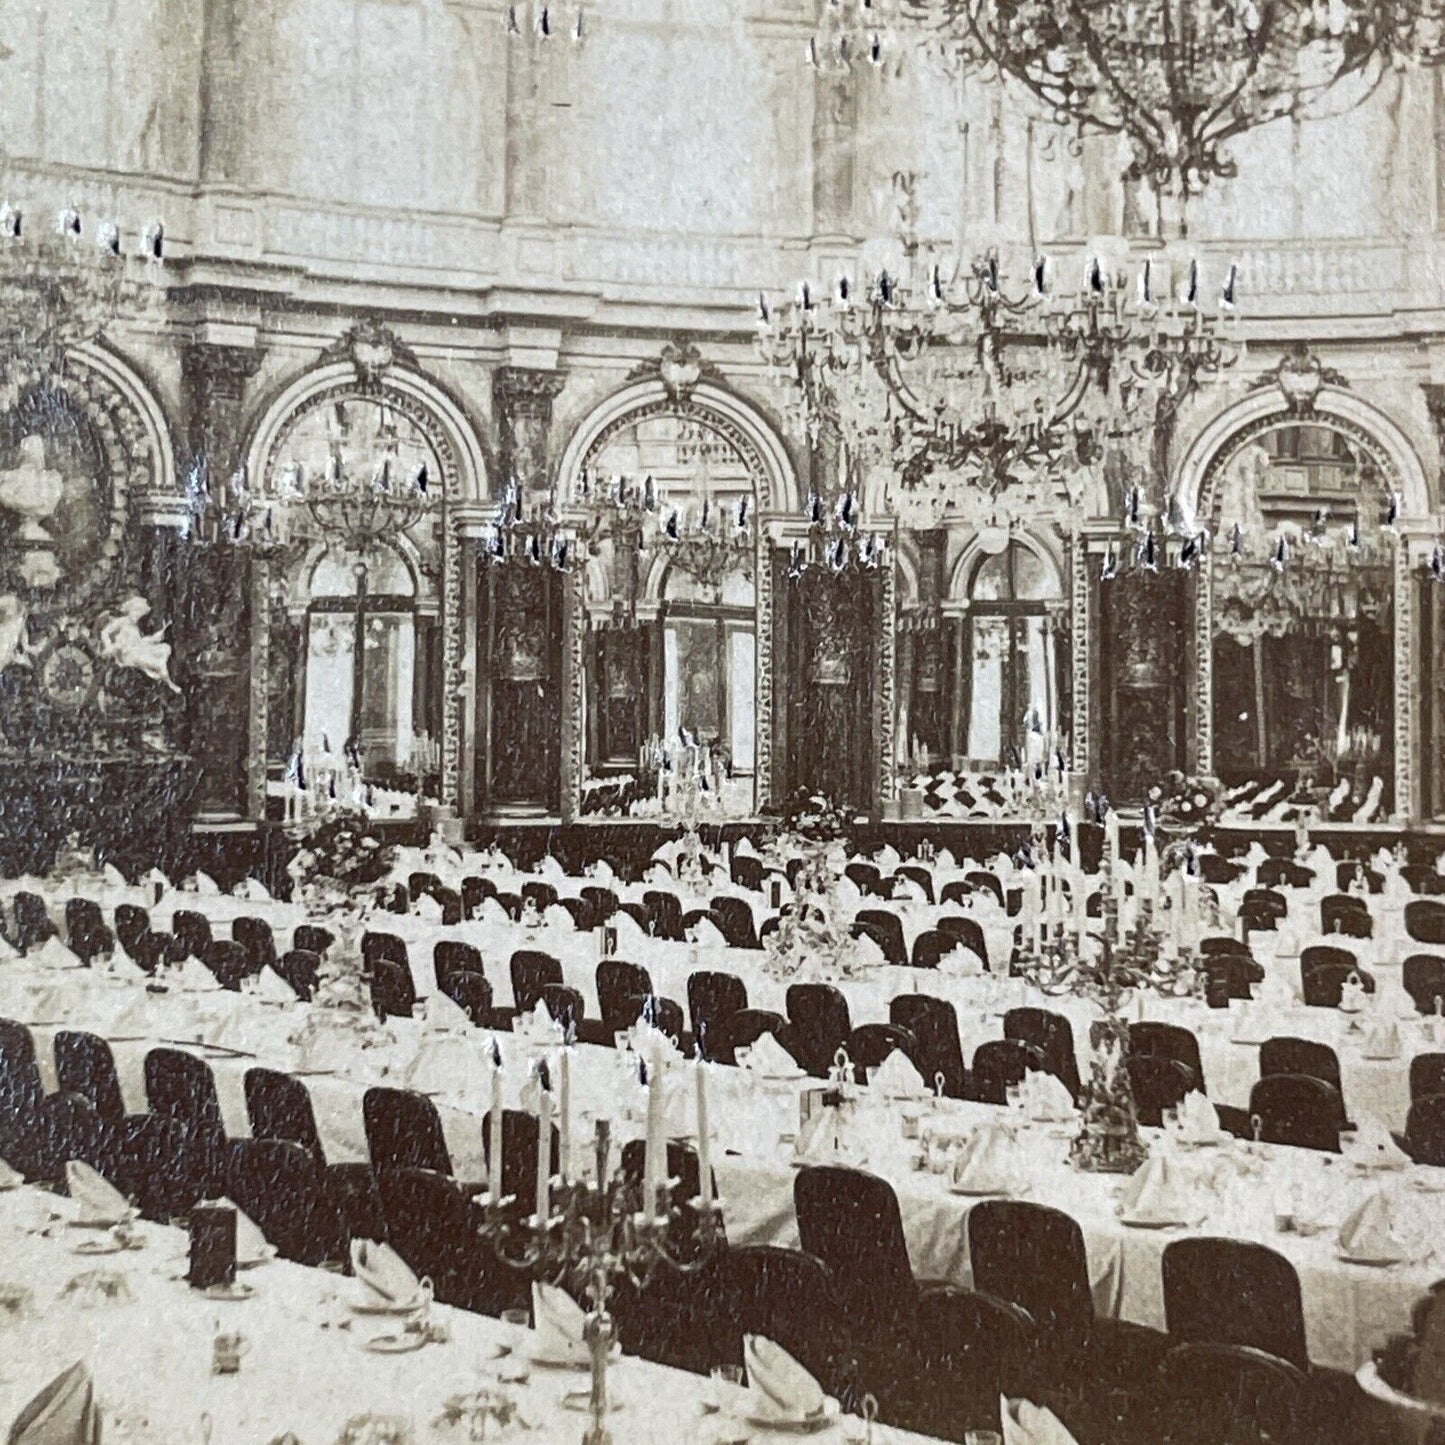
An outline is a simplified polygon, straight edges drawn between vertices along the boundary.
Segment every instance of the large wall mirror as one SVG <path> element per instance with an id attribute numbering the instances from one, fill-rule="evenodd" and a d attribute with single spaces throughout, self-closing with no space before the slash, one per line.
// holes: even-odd
<path id="1" fill-rule="evenodd" d="M 1231 446 L 1215 470 L 1210 523 L 1217 537 L 1210 580 L 1214 770 L 1227 787 L 1252 792 L 1260 818 L 1312 794 L 1330 816 L 1381 822 L 1394 808 L 1395 665 L 1393 549 L 1382 532 L 1391 486 L 1388 459 L 1367 433 L 1338 420 L 1322 417 L 1313 420 L 1277 419 L 1251 429 Z"/>
<path id="2" fill-rule="evenodd" d="M 747 817 L 757 810 L 758 677 L 756 544 L 760 462 L 736 427 L 695 403 L 684 407 L 652 407 L 618 420 L 595 440 L 584 460 L 596 541 L 588 575 L 583 812 L 626 816 L 697 812 L 702 816 Z M 657 498 L 654 510 L 628 513 L 605 502 L 619 479 Z"/>

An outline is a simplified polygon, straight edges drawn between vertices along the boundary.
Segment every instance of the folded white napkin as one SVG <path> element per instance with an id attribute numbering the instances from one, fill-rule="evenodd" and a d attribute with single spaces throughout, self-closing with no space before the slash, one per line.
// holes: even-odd
<path id="1" fill-rule="evenodd" d="M 236 1218 L 236 1261 L 239 1266 L 246 1267 L 267 1262 L 275 1257 L 276 1251 L 268 1242 L 258 1225 L 228 1197 L 223 1196 L 217 1200 L 205 1202 L 206 1207 L 226 1208 L 234 1211 Z"/>
<path id="2" fill-rule="evenodd" d="M 644 874 L 644 881 L 650 884 L 666 886 L 674 882 L 673 876 L 669 868 L 664 863 L 656 863 L 648 867 Z"/>
<path id="3" fill-rule="evenodd" d="M 190 992 L 212 992 L 220 990 L 221 984 L 214 974 L 199 960 L 193 956 L 189 956 L 170 971 L 171 980 L 180 990 Z"/>
<path id="4" fill-rule="evenodd" d="M 153 867 L 143 874 L 138 881 L 139 885 L 149 890 L 159 889 L 163 892 L 171 890 L 173 886 L 168 876 L 161 869 Z"/>
<path id="5" fill-rule="evenodd" d="M 77 1361 L 43 1388 L 17 1415 L 8 1433 L 8 1445 L 100 1445 L 102 1434 L 102 1413 L 95 1399 L 93 1380 L 89 1369 L 83 1361 Z"/>
<path id="6" fill-rule="evenodd" d="M 1066 1085 L 1053 1074 L 1043 1071 L 1031 1071 L 1025 1075 L 1021 1089 L 1021 1101 L 1030 1119 L 1039 1122 L 1060 1122 L 1071 1120 L 1075 1114 L 1074 1101 Z"/>
<path id="7" fill-rule="evenodd" d="M 1011 1194 L 1018 1183 L 1013 1141 L 1001 1125 L 990 1124 L 975 1131 L 954 1163 L 952 1177 L 954 1187 L 968 1192 Z"/>
<path id="8" fill-rule="evenodd" d="M 615 872 L 605 860 L 597 860 L 587 870 L 588 876 L 600 886 L 608 886 L 616 880 Z"/>
<path id="9" fill-rule="evenodd" d="M 1348 1216 L 1342 1224 L 1337 1238 L 1340 1251 L 1345 1257 L 1372 1261 L 1399 1260 L 1405 1258 L 1406 1250 L 1394 1234 L 1391 1204 L 1383 1191 L 1374 1190 Z"/>
<path id="10" fill-rule="evenodd" d="M 854 940 L 854 958 L 857 966 L 886 966 L 888 961 L 883 949 L 871 935 L 864 934 Z"/>
<path id="11" fill-rule="evenodd" d="M 951 978 L 961 978 L 980 977 L 984 972 L 983 962 L 974 950 L 958 941 L 950 950 L 939 959 L 938 970 L 941 976 Z"/>
<path id="12" fill-rule="evenodd" d="M 128 983 L 142 985 L 149 981 L 149 977 L 122 949 L 118 948 L 111 953 L 106 967 L 109 974 L 113 977 Z"/>
<path id="13" fill-rule="evenodd" d="M 0 937 L 0 961 L 12 961 L 16 959 L 20 956 L 18 952 L 4 937 Z"/>
<path id="14" fill-rule="evenodd" d="M 894 1049 L 870 1075 L 869 1086 L 889 1097 L 904 1098 L 920 1097 L 926 1095 L 928 1091 L 922 1075 L 910 1059 L 900 1049 Z"/>
<path id="15" fill-rule="evenodd" d="M 513 1032 L 527 1042 L 534 1044 L 550 1044 L 563 1042 L 565 1035 L 562 1025 L 554 1020 L 547 1009 L 545 1002 L 539 1001 L 530 1013 L 518 1016 L 514 1021 Z"/>
<path id="16" fill-rule="evenodd" d="M 24 1181 L 23 1175 L 4 1160 L 0 1158 L 0 1190 L 6 1190 L 19 1187 Z"/>
<path id="17" fill-rule="evenodd" d="M 1050 1410 L 1023 1400 L 1010 1400 L 1000 1397 L 1000 1412 L 1004 1445 L 1077 1445 L 1075 1438 Z"/>
<path id="18" fill-rule="evenodd" d="M 107 863 L 102 866 L 101 875 L 104 882 L 108 885 L 115 888 L 125 888 L 129 886 L 124 876 L 113 863 Z"/>
<path id="19" fill-rule="evenodd" d="M 954 857 L 949 849 L 944 848 L 937 851 L 934 862 L 937 869 L 944 871 L 953 870 L 957 865 Z"/>
<path id="20" fill-rule="evenodd" d="M 259 880 L 253 877 L 247 877 L 238 882 L 232 891 L 233 897 L 247 901 L 263 902 L 271 900 L 271 894 Z"/>
<path id="21" fill-rule="evenodd" d="M 483 900 L 477 913 L 478 921 L 490 924 L 507 926 L 511 921 L 504 907 L 494 898 L 489 897 Z"/>
<path id="22" fill-rule="evenodd" d="M 1197 1213 L 1189 1201 L 1187 1184 L 1173 1160 L 1167 1154 L 1154 1154 L 1121 1187 L 1118 1203 L 1119 1217 L 1129 1222 L 1141 1224 L 1184 1224 L 1192 1222 Z"/>
<path id="23" fill-rule="evenodd" d="M 1343 1133 L 1341 1146 L 1343 1154 L 1350 1162 L 1371 1170 L 1397 1170 L 1407 1168 L 1411 1161 L 1395 1142 L 1386 1126 L 1376 1118 L 1366 1115 L 1358 1119 L 1356 1129 L 1351 1133 Z"/>
<path id="24" fill-rule="evenodd" d="M 555 903 L 548 906 L 543 912 L 542 919 L 544 926 L 562 931 L 575 931 L 575 921 L 571 913 L 559 903 Z"/>
<path id="25" fill-rule="evenodd" d="M 689 940 L 700 947 L 710 949 L 718 949 L 727 947 L 726 939 L 710 919 L 704 918 L 698 920 L 688 931 Z"/>
<path id="26" fill-rule="evenodd" d="M 1191 1143 L 1207 1143 L 1219 1138 L 1222 1132 L 1216 1108 L 1204 1093 L 1194 1090 L 1184 1097 L 1179 1106 L 1180 1133 L 1185 1140 Z"/>
<path id="27" fill-rule="evenodd" d="M 901 861 L 900 854 L 890 845 L 885 844 L 874 853 L 873 860 L 880 869 L 886 871 L 896 868 Z"/>
<path id="28" fill-rule="evenodd" d="M 789 1354 L 775 1343 L 760 1335 L 744 1335 L 744 1359 L 751 1392 L 761 1413 L 781 1419 L 801 1422 L 820 1416 L 825 1408 L 824 1392 L 815 1378 Z"/>
<path id="29" fill-rule="evenodd" d="M 472 1028 L 471 1020 L 465 1011 L 447 994 L 439 991 L 428 996 L 425 1007 L 425 1028 L 428 1033 L 469 1033 Z"/>
<path id="30" fill-rule="evenodd" d="M 755 858 L 759 856 L 750 838 L 744 837 L 739 840 L 734 849 L 734 858 Z"/>
<path id="31" fill-rule="evenodd" d="M 350 1254 L 353 1272 L 361 1288 L 361 1302 L 370 1306 L 403 1307 L 421 1303 L 422 1294 L 420 1283 L 413 1272 L 388 1244 L 354 1238 L 351 1243 Z"/>
<path id="32" fill-rule="evenodd" d="M 584 1338 L 585 1312 L 573 1298 L 558 1287 L 542 1282 L 534 1282 L 532 1286 L 533 1317 L 539 1353 L 552 1359 L 584 1361 L 588 1358 L 588 1349 Z"/>
<path id="33" fill-rule="evenodd" d="M 567 877 L 565 870 L 558 860 L 551 854 L 547 854 L 540 861 L 537 867 L 537 874 L 546 881 L 555 882 Z"/>
<path id="34" fill-rule="evenodd" d="M 420 894 L 411 905 L 411 912 L 417 917 L 429 923 L 440 923 L 443 916 L 442 906 L 431 894 Z"/>
<path id="35" fill-rule="evenodd" d="M 77 1160 L 71 1160 L 66 1163 L 66 1177 L 68 1192 L 76 1204 L 76 1221 L 85 1225 L 106 1226 L 120 1223 L 131 1218 L 134 1211 L 123 1195 L 89 1165 Z"/>
<path id="36" fill-rule="evenodd" d="M 1231 1032 L 1231 1041 L 1238 1044 L 1256 1044 L 1261 1043 L 1281 1032 L 1278 1012 L 1268 1005 L 1240 1000 L 1234 1003 Z"/>
<path id="37" fill-rule="evenodd" d="M 192 892 L 200 896 L 219 896 L 221 891 L 215 880 L 206 873 L 198 870 L 184 885 L 185 891 Z"/>
<path id="38" fill-rule="evenodd" d="M 1282 972 L 1276 971 L 1269 971 L 1261 982 L 1255 987 L 1253 995 L 1256 1002 L 1279 1010 L 1293 1008 L 1298 1001 L 1296 992 Z"/>
<path id="39" fill-rule="evenodd" d="M 646 943 L 647 936 L 642 927 L 630 913 L 618 911 L 608 921 L 616 930 L 619 948 L 626 946 L 638 946 Z"/>
<path id="40" fill-rule="evenodd" d="M 1400 1033 L 1397 1023 L 1391 1021 L 1373 1025 L 1368 1031 L 1362 1049 L 1365 1058 L 1373 1060 L 1385 1060 L 1398 1059 L 1401 1055 L 1402 1049 Z"/>
<path id="41" fill-rule="evenodd" d="M 52 934 L 39 948 L 27 955 L 28 960 L 38 966 L 48 968 L 78 968 L 83 966 L 78 956 L 67 947 L 58 936 Z"/>
<path id="42" fill-rule="evenodd" d="M 258 997 L 267 1003 L 281 1004 L 296 1003 L 298 999 L 297 992 L 267 963 L 257 976 L 255 991 Z"/>
<path id="43" fill-rule="evenodd" d="M 640 1018 L 628 1032 L 629 1047 L 649 1063 L 658 1053 L 668 1064 L 682 1059 L 681 1050 L 676 1043 L 644 1018 Z"/>
<path id="44" fill-rule="evenodd" d="M 801 1071 L 796 1061 L 771 1033 L 763 1033 L 753 1044 L 736 1050 L 737 1063 L 747 1072 L 767 1077 L 796 1077 Z"/>

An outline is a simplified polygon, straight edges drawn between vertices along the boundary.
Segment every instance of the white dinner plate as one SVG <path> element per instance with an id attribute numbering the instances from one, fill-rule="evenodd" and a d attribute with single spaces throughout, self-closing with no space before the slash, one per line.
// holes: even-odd
<path id="1" fill-rule="evenodd" d="M 802 1419 L 778 1415 L 754 1405 L 744 1406 L 741 1417 L 751 1425 L 772 1431 L 794 1434 L 811 1434 L 826 1428 L 835 1422 L 841 1415 L 841 1407 L 837 1398 L 826 1397 L 822 1409 L 814 1415 Z"/>
<path id="2" fill-rule="evenodd" d="M 413 1314 L 428 1302 L 425 1294 L 420 1292 L 410 1301 L 403 1304 L 388 1304 L 352 1301 L 348 1306 L 353 1312 L 364 1315 L 395 1316 L 404 1316 Z"/>
<path id="3" fill-rule="evenodd" d="M 979 1198 L 995 1197 L 1000 1198 L 1012 1198 L 1020 1192 L 1018 1185 L 1012 1185 L 989 1188 L 981 1188 L 951 1182 L 948 1187 L 951 1194 L 962 1197 Z"/>
<path id="4" fill-rule="evenodd" d="M 1335 1256 L 1342 1262 L 1372 1268 L 1387 1268 L 1407 1262 L 1405 1256 L 1371 1258 L 1354 1255 L 1338 1249 Z"/>
<path id="5" fill-rule="evenodd" d="M 549 1353 L 538 1344 L 525 1349 L 525 1357 L 532 1365 L 542 1368 L 565 1370 L 590 1370 L 590 1354 L 560 1356 Z M 614 1361 L 621 1357 L 621 1343 L 614 1343 L 609 1352 L 609 1360 Z"/>
<path id="6" fill-rule="evenodd" d="M 238 1280 L 230 1284 L 220 1284 L 207 1287 L 201 1291 L 205 1298 L 218 1301 L 237 1302 L 254 1298 L 258 1292 L 255 1286 Z"/>
<path id="7" fill-rule="evenodd" d="M 407 1354 L 419 1350 L 428 1343 L 428 1337 L 425 1332 L 416 1331 L 397 1334 L 382 1334 L 367 1340 L 365 1346 L 368 1351 L 380 1354 Z"/>
<path id="8" fill-rule="evenodd" d="M 1121 1215 L 1117 1217 L 1120 1224 L 1130 1228 L 1146 1230 L 1163 1230 L 1189 1227 L 1189 1221 L 1181 1220 L 1144 1220 Z"/>
<path id="9" fill-rule="evenodd" d="M 83 1240 L 74 1245 L 71 1252 L 79 1256 L 102 1256 L 123 1252 L 126 1246 L 114 1238 L 98 1238 Z"/>

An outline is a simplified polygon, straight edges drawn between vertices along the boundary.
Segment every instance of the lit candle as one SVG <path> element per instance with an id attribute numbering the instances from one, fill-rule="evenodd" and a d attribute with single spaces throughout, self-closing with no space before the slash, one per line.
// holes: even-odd
<path id="1" fill-rule="evenodd" d="M 539 1225 L 545 1225 L 549 1219 L 550 1197 L 550 1172 L 551 1096 L 544 1090 L 539 1090 L 539 1096 L 537 1113 L 538 1135 L 535 1212 Z"/>
<path id="2" fill-rule="evenodd" d="M 648 1108 L 645 1141 L 643 1211 L 649 1221 L 657 1215 L 659 1182 L 666 1165 L 658 1156 L 663 1147 L 662 1106 L 663 1064 L 660 1049 L 654 1048 L 648 1063 Z"/>
<path id="3" fill-rule="evenodd" d="M 500 1052 L 494 1040 L 491 1104 L 489 1120 L 489 1164 L 488 1185 L 492 1206 L 499 1204 L 502 1196 L 502 1125 L 503 1115 L 502 1092 L 502 1073 Z"/>
<path id="4" fill-rule="evenodd" d="M 571 1113 L 571 1090 L 570 1071 L 571 1048 L 564 1046 L 561 1053 L 559 1094 L 560 1172 L 564 1185 L 570 1177 Z"/>
<path id="5" fill-rule="evenodd" d="M 712 1202 L 712 1181 L 710 1161 L 710 1130 L 706 1084 L 706 1064 L 700 1057 L 696 1062 L 696 1092 L 699 1187 L 703 1210 L 709 1209 Z"/>

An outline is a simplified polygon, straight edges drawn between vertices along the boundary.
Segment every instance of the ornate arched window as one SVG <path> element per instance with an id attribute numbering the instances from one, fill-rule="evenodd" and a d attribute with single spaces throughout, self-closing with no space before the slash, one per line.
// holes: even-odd
<path id="1" fill-rule="evenodd" d="M 966 716 L 966 753 L 970 766 L 1020 765 L 1043 758 L 1050 745 L 1057 743 L 1062 713 L 1060 678 L 1061 657 L 1054 622 L 1063 593 L 1053 562 L 1021 540 L 1010 539 L 1000 550 L 977 561 L 969 578 L 965 656 L 971 681 Z"/>

